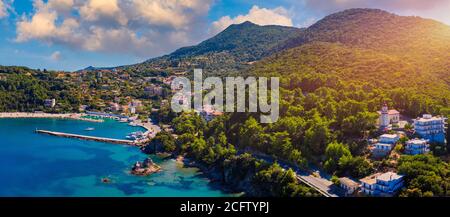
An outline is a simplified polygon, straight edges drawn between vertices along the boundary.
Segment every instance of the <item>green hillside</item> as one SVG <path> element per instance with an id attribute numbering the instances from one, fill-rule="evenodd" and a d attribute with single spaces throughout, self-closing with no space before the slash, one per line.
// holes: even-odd
<path id="1" fill-rule="evenodd" d="M 450 27 L 435 21 L 416 17 L 405 17 L 374 9 L 352 9 L 327 16 L 318 22 L 288 41 L 283 45 L 286 50 L 264 60 L 254 66 L 251 73 L 262 74 L 272 73 L 285 75 L 283 84 L 289 89 L 296 88 L 294 80 L 299 77 L 317 76 L 330 77 L 342 83 L 374 88 L 380 91 L 379 95 L 386 94 L 381 100 L 392 100 L 393 105 L 413 116 L 426 112 L 437 113 L 448 109 L 450 101 Z M 411 106 L 412 100 L 421 98 L 419 106 Z M 393 100 L 393 94 L 398 92 L 402 95 L 401 99 Z"/>
<path id="2" fill-rule="evenodd" d="M 259 60 L 264 57 L 270 55 L 274 47 L 302 30 L 290 27 L 274 26 L 260 26 L 247 21 L 241 24 L 232 25 L 217 35 L 195 46 L 181 48 L 168 55 L 146 61 L 146 62 L 126 67 L 124 68 L 133 69 L 139 71 L 155 71 L 186 72 L 196 68 L 203 68 L 207 73 L 215 75 L 226 75 L 246 69 L 255 61 Z"/>

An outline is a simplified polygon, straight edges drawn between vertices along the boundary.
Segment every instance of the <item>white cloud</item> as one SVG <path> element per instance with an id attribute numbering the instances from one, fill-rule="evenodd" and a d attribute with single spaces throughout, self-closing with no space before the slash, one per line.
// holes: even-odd
<path id="1" fill-rule="evenodd" d="M 4 0 L 0 0 L 0 19 L 6 17 L 8 14 L 7 7 L 7 3 L 4 2 Z"/>
<path id="2" fill-rule="evenodd" d="M 61 53 L 60 51 L 56 51 L 52 53 L 50 57 L 50 59 L 54 61 L 58 61 L 60 60 L 62 56 L 61 57 Z"/>
<path id="3" fill-rule="evenodd" d="M 198 42 L 201 33 L 200 29 L 206 29 L 206 17 L 213 0 L 50 0 L 46 1 L 40 0 L 34 0 L 33 5 L 34 9 L 32 13 L 24 15 L 16 24 L 16 42 L 23 42 L 37 40 L 52 44 L 58 44 L 84 50 L 93 51 L 123 53 L 130 53 L 140 56 L 152 56 L 171 51 L 181 46 Z"/>
<path id="4" fill-rule="evenodd" d="M 109 20 L 113 20 L 117 22 L 122 25 L 126 25 L 128 21 L 126 16 L 121 9 L 117 0 L 89 0 L 80 8 L 79 12 L 81 17 L 89 21 Z"/>
<path id="5" fill-rule="evenodd" d="M 76 19 L 70 18 L 63 20 L 61 24 L 57 25 L 56 22 L 58 18 L 58 12 L 52 8 L 51 1 L 49 1 L 49 4 L 45 4 L 42 0 L 36 0 L 34 3 L 34 7 L 36 11 L 34 15 L 29 19 L 23 17 L 17 24 L 17 31 L 16 42 L 24 42 L 29 40 L 36 39 L 51 43 L 57 42 L 62 43 L 77 43 L 74 41 L 78 41 L 81 39 L 77 39 L 77 33 L 73 32 L 80 25 Z"/>
<path id="6" fill-rule="evenodd" d="M 67 12 L 71 11 L 73 6 L 74 6 L 74 0 L 49 0 L 48 2 L 48 6 L 54 9 L 59 12 Z"/>
<path id="7" fill-rule="evenodd" d="M 184 27 L 194 20 L 197 15 L 205 14 L 209 11 L 212 0 L 133 0 L 133 7 L 137 15 L 143 18 L 144 21 L 151 24 L 160 25 L 169 25 L 173 27 L 178 29 Z"/>
<path id="8" fill-rule="evenodd" d="M 257 6 L 253 6 L 250 10 L 248 14 L 244 15 L 239 15 L 233 18 L 229 16 L 225 16 L 221 18 L 213 23 L 212 32 L 217 33 L 223 30 L 232 24 L 238 24 L 246 21 L 250 21 L 256 24 L 263 25 L 276 25 L 289 26 L 293 26 L 293 22 L 291 17 L 286 9 L 282 7 L 278 7 L 273 9 L 261 8 Z"/>

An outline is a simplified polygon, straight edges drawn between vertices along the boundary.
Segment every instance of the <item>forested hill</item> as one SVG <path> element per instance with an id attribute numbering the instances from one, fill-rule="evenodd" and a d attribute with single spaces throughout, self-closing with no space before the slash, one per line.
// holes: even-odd
<path id="1" fill-rule="evenodd" d="M 208 74 L 221 75 L 236 72 L 246 68 L 254 62 L 270 54 L 278 44 L 283 42 L 303 30 L 291 27 L 275 26 L 261 26 L 248 22 L 243 22 L 245 23 L 232 25 L 217 35 L 195 46 L 181 48 L 168 55 L 157 58 L 151 59 L 143 63 L 124 67 L 140 71 L 157 71 L 180 72 L 186 72 L 196 68 L 203 68 Z"/>
<path id="2" fill-rule="evenodd" d="M 313 41 L 328 42 L 339 42 L 349 46 L 363 48 L 374 49 L 380 51 L 398 54 L 404 54 L 412 51 L 416 54 L 420 53 L 426 55 L 438 54 L 447 51 L 449 54 L 450 27 L 442 23 L 429 19 L 407 16 L 400 16 L 378 9 L 351 9 L 329 15 L 287 41 L 283 45 L 284 48 L 293 48 Z"/>
<path id="3" fill-rule="evenodd" d="M 262 74 L 272 73 L 284 76 L 284 88 L 292 90 L 298 88 L 312 92 L 320 88 L 330 88 L 344 92 L 352 84 L 353 91 L 364 91 L 368 101 L 368 111 L 374 111 L 378 108 L 380 103 L 385 100 L 398 109 L 412 116 L 427 112 L 438 114 L 450 109 L 450 27 L 436 21 L 415 17 L 405 17 L 374 9 L 350 9 L 326 17 L 302 32 L 284 44 L 284 50 L 256 64 L 251 73 Z M 364 103 L 364 97 L 360 96 L 353 99 Z M 372 100 L 368 95 L 373 94 Z"/>
<path id="4" fill-rule="evenodd" d="M 196 46 L 181 48 L 168 56 L 169 59 L 177 59 L 208 54 L 209 53 L 228 52 L 242 61 L 251 62 L 259 59 L 268 54 L 267 51 L 269 50 L 275 45 L 289 38 L 293 33 L 300 32 L 299 29 L 290 27 L 276 26 L 260 26 L 248 21 L 241 24 L 233 25 L 230 26 L 222 32 L 214 37 L 203 42 Z"/>
<path id="5" fill-rule="evenodd" d="M 374 50 L 374 51 L 395 56 L 400 58 L 410 63 L 419 65 L 426 68 L 420 70 L 430 70 L 450 84 L 450 73 L 448 69 L 450 58 L 450 26 L 444 24 L 430 19 L 426 19 L 418 17 L 404 16 L 400 16 L 384 11 L 376 9 L 350 9 L 330 15 L 298 34 L 281 45 L 278 49 L 283 50 L 296 47 L 313 42 L 318 42 L 341 43 L 348 47 Z"/>

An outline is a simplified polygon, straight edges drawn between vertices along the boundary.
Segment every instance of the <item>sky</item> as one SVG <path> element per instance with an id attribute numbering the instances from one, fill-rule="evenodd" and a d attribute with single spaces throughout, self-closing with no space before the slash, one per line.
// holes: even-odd
<path id="1" fill-rule="evenodd" d="M 180 47 L 194 45 L 213 36 L 232 24 L 250 21 L 260 25 L 277 25 L 301 27 L 308 27 L 328 14 L 351 8 L 378 8 L 401 15 L 431 18 L 450 25 L 450 0 L 281 0 L 0 0 L 0 65 L 19 65 L 33 68 L 72 71 L 90 66 L 101 67 L 117 66 L 138 63 L 148 59 L 170 53 Z"/>

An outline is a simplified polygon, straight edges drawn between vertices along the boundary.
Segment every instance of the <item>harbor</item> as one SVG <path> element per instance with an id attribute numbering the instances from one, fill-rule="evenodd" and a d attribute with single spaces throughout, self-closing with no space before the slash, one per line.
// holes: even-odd
<path id="1" fill-rule="evenodd" d="M 45 134 L 53 136 L 69 138 L 73 138 L 77 139 L 93 141 L 109 143 L 115 144 L 134 145 L 139 145 L 135 141 L 127 140 L 114 139 L 110 138 L 98 137 L 82 135 L 74 134 L 59 132 L 50 131 L 42 130 L 37 130 L 34 132 L 41 134 Z"/>
<path id="2" fill-rule="evenodd" d="M 5 169 L 0 171 L 0 177 L 8 177 L 8 179 L 0 179 L 0 196 L 7 197 L 13 197 L 19 195 L 26 195 L 32 197 L 156 197 L 160 196 L 169 197 L 185 196 L 218 197 L 228 196 L 228 193 L 210 185 L 210 181 L 204 178 L 198 168 L 188 166 L 184 167 L 178 162 L 173 159 L 155 155 L 147 155 L 137 146 L 125 144 L 117 144 L 62 137 L 35 133 L 36 129 L 58 132 L 112 138 L 125 141 L 125 136 L 136 131 L 145 131 L 145 129 L 107 119 L 101 123 L 84 122 L 70 119 L 50 118 L 0 118 L 0 133 L 2 140 L 0 155 L 0 163 Z M 141 162 L 150 157 L 156 165 L 161 166 L 161 171 L 147 176 L 136 176 L 129 173 L 137 161 Z M 96 128 L 92 131 L 84 131 L 89 128 Z M 28 163 L 17 163 L 20 161 Z"/>
<path id="3" fill-rule="evenodd" d="M 93 141 L 116 144 L 139 146 L 145 145 L 161 131 L 160 127 L 152 123 L 151 119 L 144 121 L 137 119 L 137 117 L 132 117 L 122 116 L 105 113 L 95 113 L 91 112 L 86 114 L 59 114 L 37 113 L 10 113 L 8 114 L 2 113 L 0 117 L 7 118 L 50 118 L 69 119 L 86 121 L 91 122 L 104 122 L 104 118 L 112 119 L 122 123 L 128 123 L 129 126 L 142 128 L 146 131 L 138 131 L 130 133 L 123 139 L 118 139 L 85 135 L 70 133 L 59 132 L 48 130 L 44 130 L 36 129 L 35 132 L 41 134 L 45 134 L 53 136 Z M 86 131 L 94 131 L 96 128 L 89 127 L 83 130 Z"/>

